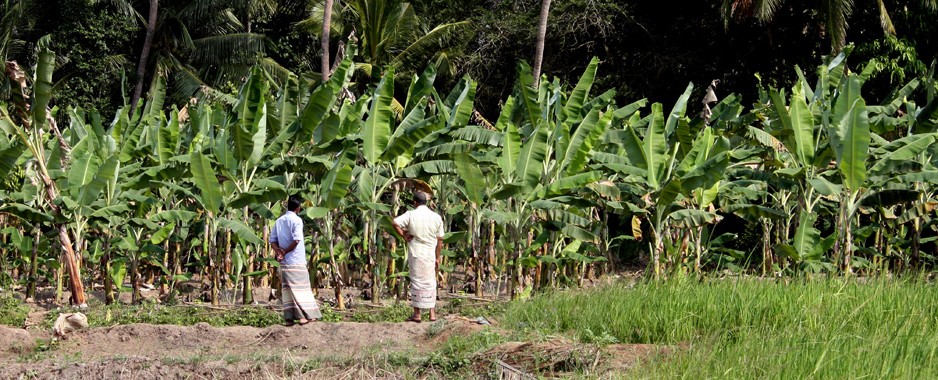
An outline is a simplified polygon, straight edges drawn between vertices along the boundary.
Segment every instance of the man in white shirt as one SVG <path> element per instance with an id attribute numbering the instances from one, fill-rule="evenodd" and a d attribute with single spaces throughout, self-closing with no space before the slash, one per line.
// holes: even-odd
<path id="1" fill-rule="evenodd" d="M 396 231 L 405 238 L 407 244 L 411 299 L 414 312 L 409 321 L 421 322 L 421 309 L 429 309 L 429 318 L 431 322 L 436 320 L 435 308 L 437 287 L 436 277 L 441 257 L 444 228 L 442 218 L 436 213 L 428 208 L 429 194 L 418 191 L 414 194 L 413 203 L 415 208 L 394 219 L 393 224 Z"/>
<path id="2" fill-rule="evenodd" d="M 321 319 L 322 315 L 311 289 L 307 264 L 303 232 L 303 220 L 296 214 L 300 211 L 301 199 L 292 195 L 287 202 L 287 210 L 275 223 L 269 240 L 279 262 L 282 288 L 282 299 L 285 324 L 290 327 L 298 322 L 301 326 L 315 319 Z"/>

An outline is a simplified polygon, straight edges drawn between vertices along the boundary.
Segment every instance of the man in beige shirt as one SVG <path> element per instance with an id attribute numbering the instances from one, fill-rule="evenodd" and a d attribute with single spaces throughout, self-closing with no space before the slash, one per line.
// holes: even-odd
<path id="1" fill-rule="evenodd" d="M 440 263 L 444 230 L 442 218 L 436 213 L 428 208 L 429 195 L 423 192 L 417 191 L 413 199 L 414 209 L 410 210 L 393 220 L 393 225 L 397 232 L 405 238 L 407 244 L 411 299 L 414 312 L 409 321 L 421 322 L 421 309 L 429 309 L 429 318 L 431 322 L 436 320 L 435 308 L 437 287 L 436 276 Z"/>

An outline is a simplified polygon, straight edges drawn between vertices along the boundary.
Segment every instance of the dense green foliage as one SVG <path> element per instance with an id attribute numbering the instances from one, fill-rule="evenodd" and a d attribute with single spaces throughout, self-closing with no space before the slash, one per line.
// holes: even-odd
<path id="1" fill-rule="evenodd" d="M 932 377 L 938 373 L 934 358 L 938 349 L 935 285 L 920 281 L 875 280 L 864 283 L 848 280 L 785 281 L 724 278 L 700 282 L 692 281 L 653 282 L 574 292 L 560 292 L 509 305 L 501 322 L 510 329 L 520 329 L 548 334 L 575 333 L 584 340 L 611 343 L 648 343 L 672 346 L 666 360 L 651 360 L 633 372 L 630 377 L 694 378 L 835 378 L 844 376 L 882 378 Z"/>
<path id="2" fill-rule="evenodd" d="M 242 302 L 250 303 L 253 285 L 268 285 L 274 268 L 265 239 L 287 193 L 304 196 L 310 237 L 307 243 L 314 283 L 335 289 L 338 309 L 344 309 L 343 286 L 361 287 L 367 300 L 404 294 L 405 252 L 388 226 L 388 216 L 400 214 L 412 189 L 429 186 L 449 231 L 443 270 L 456 276 L 453 284 L 478 295 L 491 292 L 522 296 L 533 290 L 580 283 L 636 253 L 655 278 L 720 269 L 782 275 L 819 272 L 875 274 L 933 265 L 935 148 L 938 100 L 934 78 L 914 79 L 881 101 L 864 96 L 863 85 L 877 68 L 875 61 L 856 73 L 847 68 L 844 52 L 818 68 L 813 83 L 798 67 L 791 91 L 760 87 L 760 99 L 747 111 L 736 94 L 718 99 L 709 88 L 704 109 L 694 116 L 691 84 L 671 107 L 642 99 L 619 106 L 612 90 L 595 95 L 598 60 L 592 60 L 574 86 L 544 79 L 536 88 L 527 65 L 518 65 L 519 80 L 494 124 L 472 118 L 477 84 L 466 76 L 444 94 L 433 87 L 437 72 L 431 67 L 411 79 L 403 92 L 391 67 L 361 94 L 349 91 L 357 67 L 354 47 L 329 80 L 311 89 L 293 75 L 281 84 L 263 67 L 255 67 L 232 99 L 191 103 L 181 110 L 162 111 L 167 95 L 159 79 L 144 107 L 121 109 L 108 126 L 95 111 L 67 108 L 69 127 L 59 136 L 54 123 L 46 119 L 53 54 L 43 47 L 30 109 L 15 99 L 3 120 L 3 173 L 20 174 L 7 184 L 3 208 L 9 242 L 1 247 L 11 265 L 10 277 L 31 286 L 56 271 L 60 288 L 67 268 L 72 288 L 80 286 L 77 261 L 91 269 L 92 280 L 104 283 L 108 301 L 128 278 L 136 302 L 142 282 L 158 282 L 168 298 L 179 282 L 200 279 L 207 299 L 217 303 L 222 286 L 242 289 Z M 59 246 L 67 258 L 64 266 L 53 265 Z M 746 231 L 759 241 L 737 241 L 736 235 Z M 58 234 L 42 233 L 53 225 Z M 51 236 L 58 244 L 41 244 Z"/>
<path id="3" fill-rule="evenodd" d="M 587 57 L 600 56 L 604 76 L 596 85 L 602 89 L 616 88 L 621 99 L 648 98 L 653 101 L 668 101 L 690 81 L 700 84 L 719 78 L 725 91 L 739 94 L 749 101 L 755 99 L 757 82 L 780 86 L 787 81 L 792 65 L 810 66 L 831 49 L 830 7 L 846 4 L 846 40 L 869 54 L 861 60 L 898 58 L 878 45 L 890 44 L 882 26 L 880 2 L 887 12 L 896 38 L 917 53 L 918 60 L 929 66 L 937 53 L 934 0 L 834 1 L 813 5 L 790 1 L 753 2 L 728 0 L 722 3 L 776 4 L 769 20 L 756 17 L 756 12 L 741 8 L 729 13 L 721 2 L 694 2 L 677 6 L 664 2 L 595 0 L 554 0 L 549 21 L 544 71 L 573 82 L 581 71 Z M 191 97 L 220 96 L 245 77 L 250 63 L 260 63 L 284 75 L 287 71 L 315 78 L 319 67 L 322 2 L 302 0 L 190 1 L 160 0 L 156 41 L 144 79 L 149 87 L 154 72 L 170 76 L 171 101 L 180 106 Z M 396 0 L 335 1 L 330 55 L 335 58 L 340 42 L 350 44 L 353 29 L 363 51 L 373 30 L 395 42 L 379 52 L 364 54 L 359 62 L 387 64 L 378 57 L 398 53 L 417 37 L 438 27 L 468 21 L 466 28 L 456 28 L 445 38 L 432 38 L 432 46 L 421 46 L 419 57 L 402 64 L 412 71 L 422 70 L 423 62 L 434 61 L 440 73 L 450 73 L 438 84 L 448 88 L 465 73 L 480 81 L 478 108 L 483 116 L 494 119 L 517 78 L 515 66 L 519 60 L 532 60 L 540 0 L 484 1 L 411 0 L 411 15 L 399 26 L 365 22 L 358 16 L 364 4 L 391 5 L 403 2 Z M 52 35 L 57 53 L 67 58 L 61 70 L 70 77 L 56 88 L 58 105 L 98 109 L 106 115 L 123 105 L 121 77 L 133 86 L 146 28 L 148 1 L 112 0 L 66 0 L 49 7 L 37 0 L 12 0 L 5 2 L 6 22 L 0 49 L 6 60 L 17 60 L 23 68 L 35 65 L 34 49 L 40 36 Z M 872 93 L 879 98 L 904 79 L 896 78 L 878 86 Z M 21 2 L 26 13 L 11 12 Z"/>
<path id="4" fill-rule="evenodd" d="M 127 37 L 148 11 L 141 2 L 87 2 L 82 12 L 66 12 L 83 1 L 70 0 L 47 20 L 12 29 L 4 46 L 30 46 L 28 50 L 5 49 L 7 55 L 26 54 L 33 66 L 8 69 L 8 97 L 0 115 L 0 222 L 1 282 L 18 282 L 33 296 L 36 284 L 55 279 L 60 295 L 68 278 L 74 303 L 83 303 L 82 283 L 103 283 L 108 303 L 117 291 L 132 290 L 135 303 L 145 282 L 159 285 L 163 297 L 171 299 L 180 283 L 201 280 L 203 298 L 222 303 L 222 288 L 239 288 L 242 302 L 251 303 L 253 286 L 275 286 L 275 264 L 265 240 L 287 194 L 304 197 L 311 271 L 316 285 L 334 289 L 337 309 L 345 308 L 344 287 L 360 287 L 365 300 L 405 295 L 405 250 L 388 225 L 389 216 L 402 213 L 412 190 L 429 186 L 448 228 L 442 281 L 455 290 L 522 296 L 546 288 L 579 284 L 622 263 L 646 265 L 648 275 L 662 279 L 722 269 L 779 276 L 821 272 L 879 274 L 933 266 L 935 259 L 938 111 L 930 35 L 911 32 L 899 38 L 870 37 L 867 22 L 853 27 L 859 45 L 825 57 L 817 70 L 802 71 L 828 51 L 826 10 L 803 12 L 792 2 L 774 10 L 772 34 L 742 33 L 735 28 L 756 28 L 755 21 L 723 17 L 717 5 L 700 3 L 673 13 L 666 4 L 571 0 L 554 3 L 545 73 L 539 81 L 524 62 L 537 1 L 486 3 L 360 0 L 335 3 L 334 39 L 348 43 L 325 82 L 312 70 L 321 4 L 297 1 L 198 2 L 160 1 L 139 78 L 126 48 L 140 39 Z M 5 3 L 7 14 L 42 15 L 52 11 L 16 1 Z M 930 5 L 889 6 L 894 19 L 917 23 L 907 9 L 930 11 Z M 141 106 L 126 104 L 131 83 L 147 84 L 149 91 Z M 687 36 L 728 27 L 724 37 L 701 41 Z M 95 79 L 84 71 L 117 64 Z M 625 54 L 635 44 L 655 54 Z M 858 10 L 847 14 L 865 21 L 872 13 Z M 99 12 L 100 18 L 84 23 L 87 12 Z M 725 82 L 695 87 L 717 77 Z M 59 31 L 39 38 L 49 27 Z"/>

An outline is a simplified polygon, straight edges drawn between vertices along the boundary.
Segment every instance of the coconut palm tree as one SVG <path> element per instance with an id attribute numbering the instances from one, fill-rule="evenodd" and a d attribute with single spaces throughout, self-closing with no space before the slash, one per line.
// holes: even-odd
<path id="1" fill-rule="evenodd" d="M 455 66 L 449 62 L 448 48 L 454 45 L 457 36 L 469 27 L 469 22 L 465 21 L 438 25 L 429 30 L 423 26 L 410 3 L 399 0 L 351 0 L 343 2 L 328 2 L 332 7 L 330 12 L 325 12 L 325 4 L 318 3 L 311 6 L 311 17 L 296 24 L 299 29 L 325 37 L 328 28 L 329 35 L 336 34 L 350 36 L 354 33 L 353 42 L 358 48 L 357 68 L 371 76 L 374 67 L 394 66 L 398 72 L 414 72 L 428 61 L 436 62 L 438 67 L 450 67 L 448 74 L 455 75 Z M 322 25 L 327 13 L 330 13 L 330 26 Z"/>
<path id="2" fill-rule="evenodd" d="M 547 28 L 547 21 L 549 14 L 551 0 L 542 0 L 541 10 L 539 20 L 533 70 L 532 68 L 534 79 L 534 85 L 537 86 L 539 82 L 543 57 Z"/>
<path id="3" fill-rule="evenodd" d="M 10 65 L 9 61 L 24 50 L 25 41 L 21 40 L 20 37 L 23 31 L 30 28 L 36 20 L 37 14 L 34 2 L 30 0 L 4 0 L 0 5 L 0 58 L 5 64 Z M 10 81 L 2 81 L 2 86 L 0 86 L 0 97 L 7 98 L 10 94 Z"/>
<path id="4" fill-rule="evenodd" d="M 821 19 L 821 23 L 831 41 L 832 52 L 837 53 L 845 46 L 846 40 L 847 19 L 853 12 L 855 5 L 854 0 L 827 0 L 816 2 L 814 10 Z M 769 23 L 784 3 L 784 0 L 724 0 L 721 10 L 723 17 L 728 27 L 729 19 L 755 18 L 761 23 Z M 895 35 L 895 30 L 884 0 L 876 0 L 876 6 L 879 11 L 881 25 L 885 33 Z M 921 0 L 927 7 L 933 10 L 938 9 L 938 0 Z"/>
<path id="5" fill-rule="evenodd" d="M 249 69 L 264 53 L 264 36 L 251 32 L 251 20 L 262 12 L 270 13 L 274 4 L 269 1 L 252 1 L 224 2 L 208 0 L 193 1 L 149 0 L 145 18 L 140 10 L 141 0 L 108 0 L 111 5 L 122 12 L 127 18 L 136 20 L 145 26 L 145 36 L 138 62 L 136 83 L 131 98 L 131 110 L 138 103 L 146 83 L 151 83 L 155 75 L 167 77 L 175 95 L 181 98 L 187 98 L 194 95 L 215 95 L 214 84 L 227 82 L 230 78 L 241 78 L 247 76 Z"/>

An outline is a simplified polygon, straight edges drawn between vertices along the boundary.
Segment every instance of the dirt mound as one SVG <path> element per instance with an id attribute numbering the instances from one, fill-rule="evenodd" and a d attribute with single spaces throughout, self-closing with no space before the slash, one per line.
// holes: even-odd
<path id="1" fill-rule="evenodd" d="M 96 359 L 119 355 L 159 358 L 167 355 L 184 356 L 196 354 L 205 355 L 242 355 L 262 352 L 291 351 L 294 355 L 309 356 L 326 354 L 332 356 L 353 357 L 369 350 L 394 350 L 413 349 L 422 350 L 421 343 L 426 335 L 430 324 L 399 323 L 325 323 L 315 322 L 307 325 L 290 327 L 274 326 L 265 328 L 245 327 L 232 327 L 216 328 L 204 323 L 188 326 L 135 324 L 93 329 L 75 334 L 62 344 L 62 351 L 83 351 L 85 358 Z"/>
<path id="2" fill-rule="evenodd" d="M 64 380 L 75 379 L 212 379 L 233 378 L 255 378 L 268 377 L 259 366 L 236 365 L 223 361 L 188 363 L 181 363 L 136 357 L 128 358 L 115 358 L 87 363 L 49 363 L 13 364 L 7 367 L 0 379 L 39 378 L 60 379 Z"/>
<path id="3" fill-rule="evenodd" d="M 30 334 L 30 333 L 23 329 L 17 329 L 1 326 L 0 327 L 0 347 L 2 347 L 2 351 L 0 351 L 0 359 L 6 359 L 10 356 L 14 356 L 32 349 L 35 343 L 35 341 Z"/>
<path id="4" fill-rule="evenodd" d="M 636 344 L 615 344 L 603 346 L 592 344 L 573 343 L 563 338 L 540 342 L 508 342 L 495 347 L 479 355 L 478 360 L 482 363 L 487 362 L 493 364 L 496 371 L 510 378 L 535 378 L 531 375 L 565 378 L 565 374 L 573 372 L 581 372 L 595 375 L 615 373 L 621 373 L 656 355 L 671 353 L 671 348 L 652 345 Z"/>
<path id="5" fill-rule="evenodd" d="M 382 366 L 374 361 L 401 360 L 393 355 L 430 354 L 454 336 L 467 336 L 484 329 L 498 329 L 497 325 L 479 325 L 476 321 L 458 316 L 450 316 L 433 323 L 329 323 L 315 322 L 304 326 L 240 327 L 213 327 L 204 323 L 189 326 L 134 324 L 82 330 L 69 335 L 67 339 L 52 343 L 50 331 L 25 330 L 0 327 L 0 365 L 4 366 L 0 378 L 117 379 L 139 379 L 292 378 L 346 378 L 401 377 L 389 372 L 381 376 Z M 535 374 L 539 376 L 562 376 L 574 372 L 602 375 L 628 370 L 640 362 L 671 349 L 648 345 L 590 345 L 557 339 L 543 342 L 515 342 L 503 344 L 476 356 L 473 361 L 481 376 L 490 375 L 492 368 L 515 369 L 517 374 Z"/>

